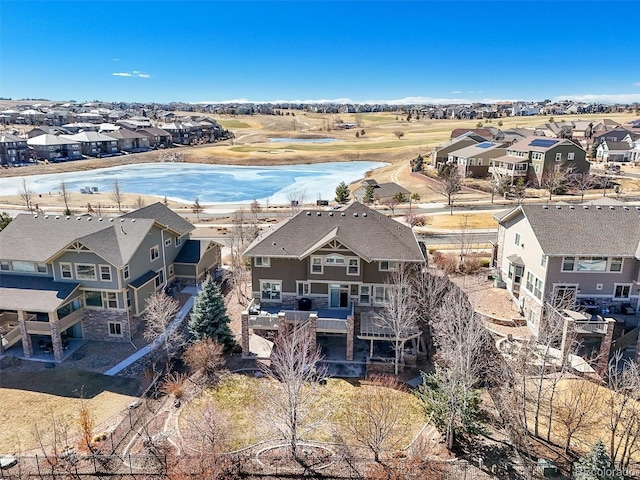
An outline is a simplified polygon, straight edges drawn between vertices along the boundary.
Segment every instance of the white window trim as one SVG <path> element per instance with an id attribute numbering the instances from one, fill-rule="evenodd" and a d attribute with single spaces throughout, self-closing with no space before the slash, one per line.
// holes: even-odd
<path id="1" fill-rule="evenodd" d="M 311 256 L 310 259 L 310 274 L 320 275 L 324 274 L 324 260 L 322 256 Z M 320 259 L 320 263 L 316 266 L 320 266 L 320 271 L 316 273 L 313 269 L 314 265 L 314 259 Z"/>
<path id="2" fill-rule="evenodd" d="M 123 276 L 125 280 L 129 278 L 130 276 L 130 269 L 129 264 L 125 264 L 123 268 Z"/>
<path id="3" fill-rule="evenodd" d="M 609 257 L 608 259 L 607 268 L 607 272 L 610 273 L 616 274 L 620 274 L 623 272 L 625 260 L 624 257 Z M 613 262 L 613 258 L 621 258 L 620 266 L 620 270 L 617 271 L 611 270 L 611 266 Z"/>
<path id="4" fill-rule="evenodd" d="M 60 278 L 63 279 L 73 279 L 73 268 L 72 263 L 68 262 L 60 262 L 59 264 L 60 274 Z M 67 266 L 69 270 L 69 276 L 65 277 L 63 273 L 63 266 Z"/>
<path id="5" fill-rule="evenodd" d="M 257 267 L 261 267 L 266 268 L 270 267 L 270 257 L 254 257 L 254 266 Z"/>
<path id="6" fill-rule="evenodd" d="M 398 267 L 398 262 L 396 261 L 390 261 L 386 260 L 388 261 L 380 261 L 379 264 L 379 271 L 397 271 Z M 381 265 L 385 262 L 388 264 L 386 269 Z M 391 266 L 392 262 L 395 266 Z"/>
<path id="7" fill-rule="evenodd" d="M 172 264 L 171 263 L 168 267 L 168 277 L 170 277 L 174 276 L 174 265 Z"/>
<path id="8" fill-rule="evenodd" d="M 331 254 L 324 257 L 324 264 L 330 266 L 335 266 L 342 267 L 348 264 L 347 260 L 343 255 L 337 254 Z"/>
<path id="9" fill-rule="evenodd" d="M 159 245 L 155 245 L 150 248 L 150 261 L 152 262 L 158 259 L 159 259 L 160 253 Z M 153 252 L 156 251 L 158 251 L 154 259 Z"/>
<path id="10" fill-rule="evenodd" d="M 79 263 L 75 263 L 74 266 L 75 274 L 75 278 L 79 280 L 93 280 L 93 281 L 97 280 L 97 276 L 96 265 L 94 264 Z M 92 278 L 79 275 L 78 272 L 78 267 L 92 267 L 93 269 L 94 274 Z"/>
<path id="11" fill-rule="evenodd" d="M 346 274 L 349 276 L 359 276 L 360 274 L 360 259 L 357 257 L 349 257 L 347 258 L 346 269 Z M 350 274 L 349 269 L 353 266 L 349 263 L 353 260 L 357 261 L 356 262 L 355 268 L 356 266 L 356 273 L 351 273 Z"/>
<path id="12" fill-rule="evenodd" d="M 123 336 L 122 329 L 122 322 L 118 322 L 110 321 L 108 323 L 108 333 L 109 337 L 121 337 Z M 119 333 L 111 333 L 111 328 L 112 324 L 114 327 L 114 332 L 116 329 L 116 325 L 121 333 L 117 334 Z"/>
<path id="13" fill-rule="evenodd" d="M 567 159 L 571 161 L 572 160 L 574 160 L 575 156 L 575 152 L 569 152 L 568 155 Z"/>
<path id="14" fill-rule="evenodd" d="M 516 232 L 515 231 L 514 240 L 514 244 L 519 247 L 521 244 L 521 238 L 522 238 L 520 233 Z"/>
<path id="15" fill-rule="evenodd" d="M 612 298 L 615 299 L 626 300 L 630 299 L 633 287 L 633 283 L 614 283 L 613 291 L 612 294 Z M 629 287 L 629 292 L 628 296 L 624 297 L 617 297 L 616 294 L 616 289 L 619 287 Z"/>
<path id="16" fill-rule="evenodd" d="M 112 281 L 111 267 L 110 265 L 102 264 L 98 265 L 98 266 L 100 274 L 100 279 L 101 281 L 110 282 Z M 103 273 L 102 268 L 105 267 L 108 269 L 108 277 L 106 280 L 103 276 Z"/>
<path id="17" fill-rule="evenodd" d="M 361 305 L 371 305 L 373 292 L 372 293 L 373 287 L 370 285 L 361 285 L 359 286 L 358 297 L 358 303 Z M 369 301 L 367 302 L 362 302 L 362 295 L 363 295 L 362 291 L 363 287 L 368 289 L 368 293 Z"/>
<path id="18" fill-rule="evenodd" d="M 175 246 L 176 248 L 180 246 L 182 242 L 182 238 L 180 237 L 176 237 L 175 242 Z"/>
<path id="19" fill-rule="evenodd" d="M 259 295 L 261 301 L 266 301 L 276 303 L 282 303 L 282 294 L 283 296 L 282 288 L 282 284 L 283 284 L 282 280 L 273 280 L 265 279 L 260 281 L 260 288 Z M 272 284 L 271 285 L 270 291 L 273 291 L 273 284 L 279 284 L 279 299 L 275 299 L 271 298 L 267 299 L 262 298 L 263 286 L 266 283 Z"/>
<path id="20" fill-rule="evenodd" d="M 167 237 L 169 238 L 166 238 L 164 243 L 166 248 L 168 246 L 172 243 L 171 237 Z"/>
<path id="21" fill-rule="evenodd" d="M 311 286 L 310 282 L 302 281 L 296 281 L 296 294 L 298 297 L 302 297 L 309 296 L 311 293 Z M 304 288 L 302 293 L 300 293 L 300 287 Z M 305 294 L 304 290 L 307 290 Z"/>
<path id="22" fill-rule="evenodd" d="M 120 308 L 120 304 L 117 292 L 102 291 L 101 294 L 102 304 L 104 309 L 113 310 L 121 309 Z M 111 294 L 115 295 L 115 299 L 116 305 L 115 307 L 111 307 L 109 304 L 109 294 Z"/>

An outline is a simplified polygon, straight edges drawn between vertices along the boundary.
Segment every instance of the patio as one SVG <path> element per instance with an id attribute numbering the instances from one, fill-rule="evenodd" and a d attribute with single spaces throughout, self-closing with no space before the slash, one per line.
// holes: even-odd
<path id="1" fill-rule="evenodd" d="M 45 362 L 60 363 L 66 360 L 85 344 L 86 340 L 80 339 L 68 338 L 66 341 L 67 348 L 63 348 L 63 355 L 61 359 L 56 360 L 53 353 L 53 348 L 46 348 L 51 342 L 51 336 L 42 336 L 32 335 L 33 352 L 33 356 L 27 358 L 24 354 L 22 343 L 19 342 L 7 349 L 4 353 L 0 355 L 0 358 L 13 357 L 22 360 L 27 360 L 39 362 Z M 45 347 L 38 347 L 42 345 Z"/>

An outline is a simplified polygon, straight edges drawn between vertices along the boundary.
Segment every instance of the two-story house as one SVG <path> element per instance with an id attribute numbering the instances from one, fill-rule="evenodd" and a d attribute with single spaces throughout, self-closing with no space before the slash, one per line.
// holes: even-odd
<path id="1" fill-rule="evenodd" d="M 282 312 L 283 317 L 305 314 L 299 310 L 314 311 L 318 316 L 315 321 L 316 334 L 346 335 L 346 359 L 352 360 L 354 338 L 369 339 L 375 335 L 370 324 L 359 319 L 362 311 L 384 306 L 385 302 L 385 283 L 390 272 L 395 271 L 401 263 L 424 263 L 425 257 L 411 229 L 360 203 L 354 202 L 340 210 L 324 211 L 302 211 L 290 219 L 259 237 L 247 249 L 244 254 L 252 260 L 252 287 L 254 302 L 260 304 L 256 315 L 243 315 L 243 353 L 248 354 L 249 329 L 277 328 L 277 318 L 258 314 L 267 307 Z M 386 335 L 379 334 L 377 340 Z"/>
<path id="2" fill-rule="evenodd" d="M 452 138 L 447 142 L 436 147 L 431 154 L 431 165 L 440 169 L 448 160 L 449 153 L 478 143 L 487 141 L 488 139 L 472 131 L 466 131 L 457 136 Z"/>
<path id="3" fill-rule="evenodd" d="M 107 136 L 111 137 L 117 141 L 117 146 L 119 151 L 133 153 L 142 152 L 150 150 L 149 139 L 145 134 L 124 128 L 119 128 L 104 134 Z"/>
<path id="4" fill-rule="evenodd" d="M 586 158 L 586 151 L 575 143 L 567 139 L 532 136 L 513 144 L 507 148 L 507 154 L 494 159 L 489 171 L 504 176 L 511 177 L 512 181 L 520 177 L 524 177 L 526 182 L 531 182 L 539 185 L 543 184 L 545 176 L 554 169 L 564 169 L 574 174 L 589 172 L 590 164 Z"/>
<path id="5" fill-rule="evenodd" d="M 0 234 L 0 313 L 1 349 L 6 350 L 21 341 L 25 358 L 34 355 L 34 341 L 46 337 L 46 343 L 51 344 L 55 360 L 63 357 L 64 338 L 78 338 L 96 340 L 130 341 L 132 326 L 145 309 L 145 302 L 150 295 L 176 279 L 192 283 L 201 280 L 207 271 L 220 263 L 220 247 L 213 242 L 189 239 L 194 226 L 159 202 L 116 218 L 52 215 L 18 215 Z"/>
<path id="6" fill-rule="evenodd" d="M 53 162 L 71 160 L 77 160 L 82 158 L 81 143 L 78 141 L 72 140 L 63 136 L 59 136 L 51 134 L 43 134 L 28 139 L 27 144 L 33 151 L 36 158 L 42 160 L 47 160 Z"/>
<path id="7" fill-rule="evenodd" d="M 506 154 L 506 149 L 502 143 L 496 143 L 487 141 L 475 144 L 449 153 L 447 164 L 456 165 L 459 173 L 462 178 L 472 177 L 475 178 L 482 178 L 486 177 L 489 171 L 489 167 L 495 158 L 501 157 Z"/>
<path id="8" fill-rule="evenodd" d="M 639 311 L 640 285 L 640 207 L 587 205 L 567 206 L 522 205 L 496 218 L 499 222 L 496 267 L 509 292 L 522 311 L 532 332 L 537 333 L 543 314 L 543 308 L 546 302 L 555 303 L 558 299 L 588 302 L 606 310 L 632 314 Z"/>
<path id="9" fill-rule="evenodd" d="M 0 135 L 0 164 L 7 164 L 11 165 L 27 163 L 30 161 L 30 151 L 26 140 L 18 136 L 4 133 Z"/>
<path id="10" fill-rule="evenodd" d="M 71 140 L 80 142 L 82 154 L 91 157 L 97 157 L 114 155 L 119 153 L 118 140 L 105 134 L 98 133 L 97 131 L 83 131 L 72 135 L 64 136 L 60 136 Z"/>

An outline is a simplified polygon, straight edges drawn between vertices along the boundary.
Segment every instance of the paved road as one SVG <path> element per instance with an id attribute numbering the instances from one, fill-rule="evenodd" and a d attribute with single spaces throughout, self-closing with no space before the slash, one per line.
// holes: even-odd
<path id="1" fill-rule="evenodd" d="M 460 243 L 460 234 L 454 233 L 439 233 L 437 234 L 417 234 L 416 236 L 419 241 L 424 242 L 425 246 L 440 245 L 455 245 Z M 494 232 L 486 232 L 478 233 L 470 232 L 466 234 L 467 236 L 465 243 L 473 245 L 476 244 L 487 244 L 497 239 L 497 230 Z"/>

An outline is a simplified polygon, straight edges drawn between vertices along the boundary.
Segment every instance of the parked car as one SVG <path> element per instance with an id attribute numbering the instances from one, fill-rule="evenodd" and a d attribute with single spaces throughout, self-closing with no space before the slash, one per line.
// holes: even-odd
<path id="1" fill-rule="evenodd" d="M 617 175 L 621 174 L 621 168 L 619 165 L 613 164 L 608 164 L 610 165 L 606 165 L 605 172 L 606 174 L 613 175 Z"/>

